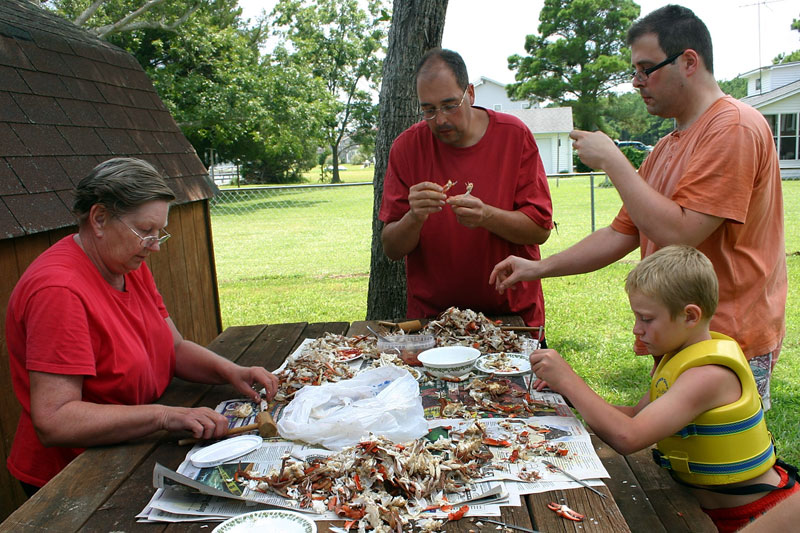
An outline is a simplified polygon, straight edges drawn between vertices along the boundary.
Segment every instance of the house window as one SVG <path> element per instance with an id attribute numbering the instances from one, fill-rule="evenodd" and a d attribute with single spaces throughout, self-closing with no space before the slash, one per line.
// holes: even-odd
<path id="1" fill-rule="evenodd" d="M 793 113 L 789 114 L 780 114 L 780 127 L 778 143 L 777 145 L 778 149 L 779 159 L 786 160 L 798 159 L 798 113 Z"/>
<path id="2" fill-rule="evenodd" d="M 762 86 L 762 82 L 761 78 L 757 78 L 756 80 L 755 78 L 755 89 L 756 91 L 760 91 Z"/>
<path id="3" fill-rule="evenodd" d="M 494 104 L 493 107 L 494 111 L 502 111 L 502 104 Z"/>

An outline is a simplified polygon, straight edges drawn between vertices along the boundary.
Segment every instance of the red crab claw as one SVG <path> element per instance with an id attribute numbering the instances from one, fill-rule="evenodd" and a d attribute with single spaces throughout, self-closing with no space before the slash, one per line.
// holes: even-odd
<path id="1" fill-rule="evenodd" d="M 548 506 L 549 509 L 555 512 L 560 516 L 567 519 L 574 521 L 580 522 L 584 519 L 584 515 L 578 513 L 567 506 L 555 503 L 549 503 Z"/>

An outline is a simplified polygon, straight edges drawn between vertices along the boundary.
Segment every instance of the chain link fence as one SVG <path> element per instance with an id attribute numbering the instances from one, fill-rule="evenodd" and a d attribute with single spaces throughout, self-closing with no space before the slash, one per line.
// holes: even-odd
<path id="1" fill-rule="evenodd" d="M 319 193 L 328 194 L 328 201 L 335 197 L 335 189 L 343 187 L 357 187 L 372 186 L 371 181 L 361 183 L 327 184 L 313 184 L 263 187 L 231 188 L 219 189 L 218 193 L 211 199 L 210 205 L 212 215 L 247 215 L 263 209 L 280 209 L 308 207 L 312 203 L 319 201 Z"/>

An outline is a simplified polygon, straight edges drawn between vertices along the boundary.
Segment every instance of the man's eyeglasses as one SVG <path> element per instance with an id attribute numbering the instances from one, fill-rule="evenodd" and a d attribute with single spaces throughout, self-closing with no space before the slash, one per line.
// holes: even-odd
<path id="1" fill-rule="evenodd" d="M 663 61 L 651 67 L 644 69 L 640 71 L 635 69 L 631 76 L 636 79 L 641 83 L 645 83 L 648 79 L 651 74 L 661 68 L 673 62 L 687 50 L 683 50 L 667 58 Z"/>
<path id="2" fill-rule="evenodd" d="M 156 245 L 162 245 L 172 236 L 166 230 L 162 229 L 159 231 L 164 233 L 160 236 L 156 235 L 142 236 L 131 226 L 126 223 L 122 221 L 124 225 L 128 227 L 141 241 L 141 245 L 145 248 L 150 248 Z"/>
<path id="3" fill-rule="evenodd" d="M 418 115 L 425 120 L 433 120 L 440 111 L 444 115 L 452 115 L 460 108 L 464 101 L 469 85 L 465 89 L 462 98 L 458 104 L 453 104 L 443 105 L 440 107 L 436 107 L 424 108 L 419 111 Z"/>

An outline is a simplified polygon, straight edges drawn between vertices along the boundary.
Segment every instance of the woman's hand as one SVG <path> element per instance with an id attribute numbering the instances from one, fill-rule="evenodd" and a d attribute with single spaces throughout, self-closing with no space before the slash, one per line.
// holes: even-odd
<path id="1" fill-rule="evenodd" d="M 190 431 L 194 438 L 206 440 L 224 437 L 228 429 L 228 421 L 225 416 L 207 407 L 193 408 L 163 406 L 163 411 L 160 422 L 160 428 L 171 432 L 182 431 Z"/>
<path id="2" fill-rule="evenodd" d="M 228 381 L 239 392 L 256 402 L 260 401 L 260 396 L 256 389 L 265 389 L 267 399 L 271 400 L 277 392 L 279 383 L 278 378 L 262 367 L 255 366 L 251 367 L 245 367 L 236 365 L 233 369 L 228 377 Z"/>

